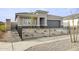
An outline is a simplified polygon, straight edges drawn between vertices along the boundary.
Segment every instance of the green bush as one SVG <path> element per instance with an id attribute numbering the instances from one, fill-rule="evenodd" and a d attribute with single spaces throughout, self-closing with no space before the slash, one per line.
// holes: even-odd
<path id="1" fill-rule="evenodd" d="M 0 24 L 0 31 L 5 31 L 5 25 L 4 24 Z"/>

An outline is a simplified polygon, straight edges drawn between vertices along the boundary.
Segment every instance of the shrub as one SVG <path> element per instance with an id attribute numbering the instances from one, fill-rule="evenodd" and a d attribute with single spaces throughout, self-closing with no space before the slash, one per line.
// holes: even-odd
<path id="1" fill-rule="evenodd" d="M 5 24 L 0 24 L 0 31 L 5 31 Z"/>

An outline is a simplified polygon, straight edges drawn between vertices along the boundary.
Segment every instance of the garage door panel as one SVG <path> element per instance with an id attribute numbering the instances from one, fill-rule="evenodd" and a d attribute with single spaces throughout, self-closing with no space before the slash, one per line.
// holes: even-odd
<path id="1" fill-rule="evenodd" d="M 49 20 L 47 21 L 48 27 L 51 27 L 56 28 L 60 27 L 60 21 L 58 20 Z"/>

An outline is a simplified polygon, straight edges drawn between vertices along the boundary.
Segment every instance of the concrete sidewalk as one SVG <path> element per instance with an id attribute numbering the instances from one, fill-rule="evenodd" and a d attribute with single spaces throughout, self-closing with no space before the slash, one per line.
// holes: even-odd
<path id="1" fill-rule="evenodd" d="M 73 43 L 71 44 L 70 40 L 69 40 L 70 38 L 69 35 L 57 36 L 57 37 L 43 37 L 43 38 L 38 38 L 38 39 L 28 40 L 28 41 L 19 41 L 19 42 L 14 42 L 14 43 L 11 43 L 11 42 L 0 42 L 0 51 L 12 51 L 13 50 L 13 51 L 24 51 L 24 50 L 27 50 L 29 48 L 34 46 L 37 46 L 37 45 L 45 44 L 45 43 L 49 43 L 52 42 L 52 46 L 49 47 L 55 47 L 56 48 L 57 45 L 59 47 L 59 50 L 60 50 L 60 47 L 61 47 L 61 51 L 64 48 L 68 49 L 64 51 L 73 51 L 73 50 L 77 50 L 78 51 L 79 50 L 78 48 L 79 47 L 79 42 L 77 44 L 73 44 Z M 75 49 L 73 49 L 75 45 Z M 79 39 L 79 36 L 78 36 Z M 58 48 L 57 48 L 58 51 Z M 62 41 L 64 41 L 62 42 Z M 59 46 L 61 46 L 59 47 Z M 35 49 L 37 49 L 35 48 Z M 58 42 L 58 43 L 57 43 Z M 47 47 L 47 46 L 46 46 Z M 56 50 L 56 49 L 55 49 Z"/>
<path id="2" fill-rule="evenodd" d="M 54 42 L 59 41 L 60 41 L 61 44 L 63 44 L 67 45 L 66 44 L 66 43 L 70 45 L 70 43 L 68 41 L 68 43 L 64 41 L 63 43 L 62 42 L 62 40 L 68 40 L 69 41 L 69 36 L 68 35 L 64 35 L 64 36 L 50 37 L 38 38 L 39 39 L 25 41 L 15 42 L 12 44 L 13 43 L 0 42 L 0 51 L 13 51 L 11 50 L 18 51 L 23 51 L 33 46 L 41 44 L 46 43 L 52 42 L 52 44 L 55 46 L 53 43 Z M 61 50 L 63 48 L 62 46 Z M 13 50 L 12 48 L 13 45 Z"/>

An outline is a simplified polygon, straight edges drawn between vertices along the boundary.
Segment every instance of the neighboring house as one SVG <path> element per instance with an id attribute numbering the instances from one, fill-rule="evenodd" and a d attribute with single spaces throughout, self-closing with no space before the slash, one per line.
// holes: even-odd
<path id="1" fill-rule="evenodd" d="M 23 12 L 25 13 L 16 13 L 16 18 L 15 18 L 17 22 L 17 26 L 22 27 L 26 27 L 30 26 L 35 27 L 49 27 L 58 28 L 62 26 L 61 23 L 62 25 L 61 21 L 62 23 L 63 17 L 59 16 L 51 15 L 49 15 L 47 11 L 37 10 L 37 11 L 29 13 Z"/>
<path id="2" fill-rule="evenodd" d="M 69 21 L 70 23 L 71 28 L 73 26 L 72 22 L 73 22 L 72 20 L 74 20 L 74 24 L 75 27 L 78 23 L 79 26 L 79 12 L 78 14 L 74 14 L 64 17 L 62 23 L 63 21 L 63 27 L 68 27 L 69 26 L 68 23 Z"/>
<path id="3" fill-rule="evenodd" d="M 4 23 L 0 21 L 0 25 L 3 25 Z"/>

